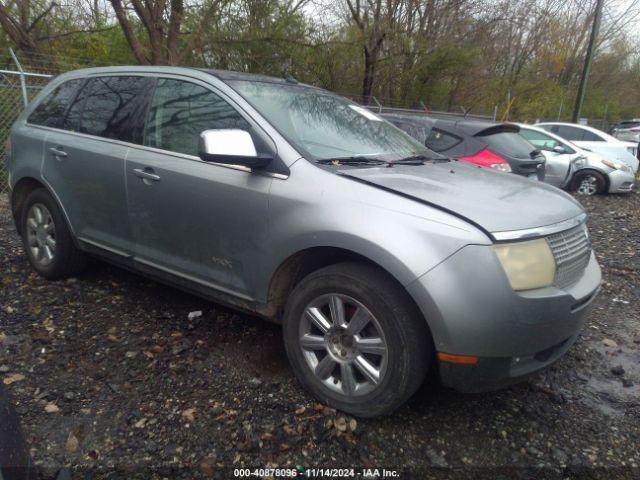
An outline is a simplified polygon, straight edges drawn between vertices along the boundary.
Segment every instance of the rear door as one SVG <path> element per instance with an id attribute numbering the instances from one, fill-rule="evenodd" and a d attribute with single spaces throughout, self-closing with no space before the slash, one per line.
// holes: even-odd
<path id="1" fill-rule="evenodd" d="M 140 142 L 142 123 L 153 81 L 152 77 L 136 76 L 102 76 L 86 79 L 73 103 L 65 114 L 63 128 L 50 132 L 45 143 L 44 176 L 58 196 L 67 213 L 77 238 L 87 244 L 105 249 L 121 255 L 130 256 L 133 250 L 133 239 L 128 217 L 124 175 L 124 164 L 129 142 Z"/>
<path id="2" fill-rule="evenodd" d="M 233 294 L 248 300 L 255 298 L 257 277 L 254 272 L 259 271 L 267 255 L 268 195 L 272 180 L 269 175 L 251 171 L 246 167 L 223 165 L 204 162 L 197 156 L 200 132 L 210 129 L 238 128 L 251 132 L 258 153 L 275 154 L 275 146 L 258 131 L 258 127 L 217 90 L 194 79 L 168 77 L 158 79 L 144 132 L 143 145 L 130 151 L 126 163 L 126 178 L 131 223 L 136 241 L 135 260 L 140 268 L 186 280 L 191 287 L 195 284 Z"/>

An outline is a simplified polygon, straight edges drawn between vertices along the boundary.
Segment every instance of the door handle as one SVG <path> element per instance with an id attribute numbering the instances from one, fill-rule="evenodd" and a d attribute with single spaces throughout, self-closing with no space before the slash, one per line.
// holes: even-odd
<path id="1" fill-rule="evenodd" d="M 66 152 L 59 147 L 58 148 L 54 147 L 50 147 L 52 148 L 49 148 L 50 153 L 54 155 L 55 157 L 60 158 L 67 157 L 68 155 Z"/>
<path id="2" fill-rule="evenodd" d="M 160 180 L 160 176 L 154 173 L 153 174 L 153 170 L 139 169 L 133 169 L 134 174 L 138 177 L 143 179 L 144 180 L 158 181 Z"/>

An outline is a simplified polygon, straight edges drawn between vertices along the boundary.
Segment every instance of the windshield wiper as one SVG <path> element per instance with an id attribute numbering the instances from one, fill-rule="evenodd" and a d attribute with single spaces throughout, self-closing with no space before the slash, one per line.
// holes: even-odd
<path id="1" fill-rule="evenodd" d="M 350 156 L 346 157 L 339 157 L 324 159 L 317 160 L 317 163 L 328 165 L 345 165 L 349 166 L 360 165 L 386 165 L 388 166 L 391 162 L 374 157 L 360 156 Z"/>
<path id="2" fill-rule="evenodd" d="M 395 164 L 408 165 L 424 165 L 425 162 L 448 162 L 452 159 L 443 156 L 433 157 L 420 154 L 409 156 L 389 163 Z"/>

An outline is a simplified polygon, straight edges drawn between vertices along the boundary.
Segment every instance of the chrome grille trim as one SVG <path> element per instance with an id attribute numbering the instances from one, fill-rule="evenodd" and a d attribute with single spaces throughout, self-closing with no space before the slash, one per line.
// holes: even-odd
<path id="1" fill-rule="evenodd" d="M 588 264 L 591 256 L 591 244 L 586 227 L 585 225 L 580 225 L 571 229 L 548 236 L 546 238 L 556 261 L 556 275 L 554 284 L 561 288 L 567 287 L 578 281 Z"/>

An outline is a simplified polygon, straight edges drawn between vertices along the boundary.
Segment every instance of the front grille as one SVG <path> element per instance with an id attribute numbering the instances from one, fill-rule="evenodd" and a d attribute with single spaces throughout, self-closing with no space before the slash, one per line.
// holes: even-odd
<path id="1" fill-rule="evenodd" d="M 555 234 L 546 237 L 556 261 L 556 272 L 555 285 L 562 288 L 568 287 L 577 281 L 584 271 L 589 262 L 591 254 L 591 244 L 585 224 L 569 230 Z"/>

